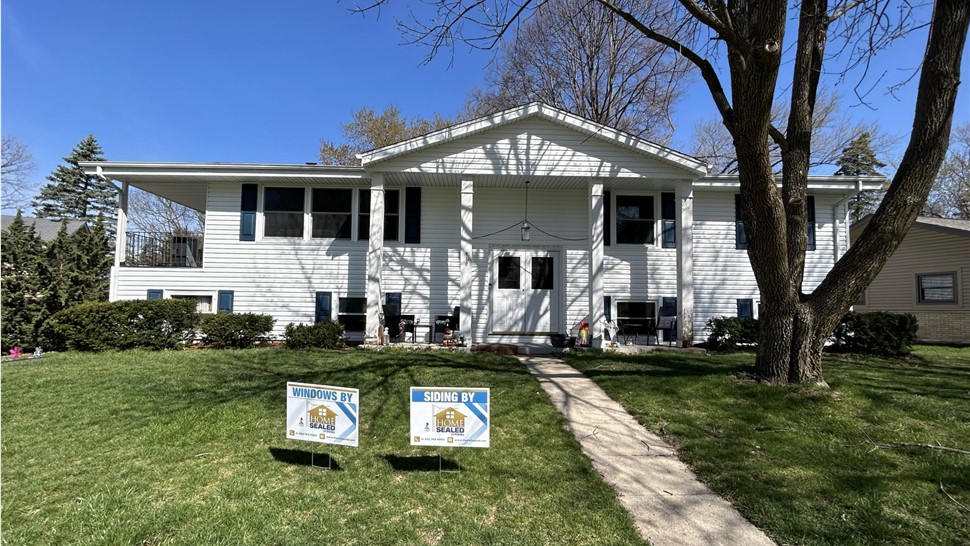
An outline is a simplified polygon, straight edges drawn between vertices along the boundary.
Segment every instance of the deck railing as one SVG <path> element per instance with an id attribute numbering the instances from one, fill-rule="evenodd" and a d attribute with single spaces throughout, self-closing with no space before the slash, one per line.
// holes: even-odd
<path id="1" fill-rule="evenodd" d="M 202 267 L 203 261 L 203 233 L 141 232 L 128 232 L 126 238 L 125 262 L 121 265 L 128 267 Z"/>

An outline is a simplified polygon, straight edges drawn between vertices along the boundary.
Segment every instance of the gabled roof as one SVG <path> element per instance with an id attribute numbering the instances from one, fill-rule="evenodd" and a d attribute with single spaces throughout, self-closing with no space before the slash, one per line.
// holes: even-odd
<path id="1" fill-rule="evenodd" d="M 45 218 L 37 218 L 22 216 L 23 222 L 28 225 L 33 225 L 36 233 L 44 241 L 51 241 L 55 239 L 61 227 L 61 220 L 57 220 Z M 69 235 L 74 233 L 86 226 L 84 220 L 77 220 L 67 219 L 67 231 Z M 7 229 L 14 220 L 16 215 L 2 215 L 2 229 Z"/>
<path id="2" fill-rule="evenodd" d="M 677 167 L 689 172 L 696 177 L 704 176 L 707 172 L 705 163 L 693 157 L 604 125 L 585 119 L 562 110 L 540 103 L 535 102 L 442 129 L 425 135 L 363 153 L 357 156 L 365 168 L 384 161 L 483 132 L 501 126 L 531 118 L 540 118 L 566 127 Z"/>
<path id="3" fill-rule="evenodd" d="M 917 218 L 911 229 L 918 228 L 966 237 L 970 237 L 970 220 L 924 217 Z M 855 222 L 851 228 L 852 232 L 857 233 L 867 225 L 873 216 L 869 214 Z"/>

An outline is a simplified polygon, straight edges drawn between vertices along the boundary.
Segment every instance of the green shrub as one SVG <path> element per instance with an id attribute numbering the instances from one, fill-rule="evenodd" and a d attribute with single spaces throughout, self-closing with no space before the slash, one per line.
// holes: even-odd
<path id="1" fill-rule="evenodd" d="M 717 317 L 709 320 L 706 325 L 710 332 L 707 342 L 708 349 L 715 351 L 731 352 L 744 348 L 753 348 L 757 347 L 759 332 L 759 327 L 757 319 L 746 317 Z"/>
<path id="2" fill-rule="evenodd" d="M 264 339 L 266 335 L 273 327 L 275 320 L 269 315 L 249 313 L 230 313 L 222 312 L 215 314 L 207 314 L 200 317 L 199 327 L 203 343 L 209 344 L 217 348 L 247 348 Z"/>
<path id="3" fill-rule="evenodd" d="M 336 322 L 322 322 L 311 325 L 297 325 L 290 323 L 286 328 L 284 334 L 285 347 L 293 349 L 306 348 L 316 348 L 337 349 L 345 346 L 344 331 L 343 326 Z"/>
<path id="4" fill-rule="evenodd" d="M 47 319 L 41 328 L 40 334 L 42 346 L 46 350 L 102 351 L 141 348 L 157 350 L 178 348 L 192 338 L 198 318 L 194 301 L 165 299 L 161 300 L 130 300 L 111 302 L 96 302 L 84 303 L 59 311 Z"/>
<path id="5" fill-rule="evenodd" d="M 833 332 L 833 343 L 828 349 L 832 351 L 893 357 L 908 355 L 917 337 L 918 325 L 915 315 L 906 313 L 875 312 L 865 313 L 850 312 L 844 316 Z"/>

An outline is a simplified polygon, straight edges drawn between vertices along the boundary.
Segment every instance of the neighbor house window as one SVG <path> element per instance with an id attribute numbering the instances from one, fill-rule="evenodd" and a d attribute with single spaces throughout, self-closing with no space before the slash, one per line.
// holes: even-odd
<path id="1" fill-rule="evenodd" d="M 621 244 L 654 244 L 654 226 L 655 222 L 654 207 L 654 197 L 648 196 L 617 195 L 616 200 L 615 212 L 616 220 L 616 243 Z"/>
<path id="2" fill-rule="evenodd" d="M 304 215 L 304 188 L 282 188 L 266 187 L 264 197 L 264 215 L 265 219 L 264 236 L 269 237 L 303 237 Z"/>
<path id="3" fill-rule="evenodd" d="M 919 303 L 957 303 L 956 282 L 956 273 L 941 273 L 939 274 L 931 274 L 917 275 L 917 281 L 918 299 Z"/>
<path id="4" fill-rule="evenodd" d="M 311 206 L 312 220 L 312 237 L 319 238 L 350 239 L 352 232 L 352 207 L 353 189 L 314 188 L 312 192 L 312 202 Z"/>
<path id="5" fill-rule="evenodd" d="M 396 241 L 399 239 L 400 223 L 400 190 L 385 190 L 384 235 L 384 241 Z M 358 240 L 366 240 L 369 238 L 370 218 L 370 191 L 362 189 L 360 191 L 358 219 Z"/>

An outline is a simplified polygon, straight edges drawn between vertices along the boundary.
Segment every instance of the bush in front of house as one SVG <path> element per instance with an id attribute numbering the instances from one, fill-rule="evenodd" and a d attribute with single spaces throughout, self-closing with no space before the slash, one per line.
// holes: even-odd
<path id="1" fill-rule="evenodd" d="M 284 334 L 284 347 L 293 349 L 308 348 L 338 349 L 345 347 L 344 331 L 343 326 L 337 322 L 322 322 L 311 325 L 289 323 L 286 328 Z"/>
<path id="2" fill-rule="evenodd" d="M 57 312 L 46 320 L 41 328 L 40 335 L 42 346 L 45 350 L 66 350 L 89 351 L 121 350 L 139 348 L 158 350 L 179 348 L 193 337 L 198 318 L 195 301 L 171 299 L 134 300 L 82 303 Z"/>
<path id="3" fill-rule="evenodd" d="M 275 321 L 270 315 L 250 313 L 230 313 L 223 312 L 215 314 L 208 314 L 200 316 L 199 329 L 202 335 L 202 342 L 215 348 L 243 348 L 252 347 L 256 342 L 264 340 L 273 327 Z"/>
<path id="4" fill-rule="evenodd" d="M 711 318 L 706 324 L 710 333 L 706 343 L 708 349 L 713 351 L 728 352 L 736 351 L 740 349 L 757 347 L 759 332 L 759 327 L 757 319 L 746 317 L 724 317 Z"/>
<path id="5" fill-rule="evenodd" d="M 833 332 L 833 342 L 829 351 L 894 357 L 910 354 L 913 343 L 917 340 L 918 322 L 914 315 L 907 313 L 875 312 L 862 313 L 850 312 L 844 316 Z"/>

